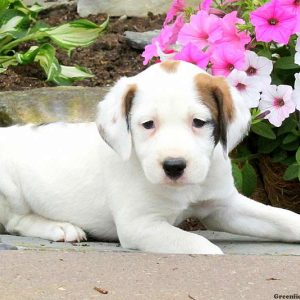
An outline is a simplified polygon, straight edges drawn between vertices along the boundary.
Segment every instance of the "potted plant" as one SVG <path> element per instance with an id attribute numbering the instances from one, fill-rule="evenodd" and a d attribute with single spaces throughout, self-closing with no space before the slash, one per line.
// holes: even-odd
<path id="1" fill-rule="evenodd" d="M 263 182 L 270 201 L 274 205 L 291 209 L 300 212 L 300 68 L 300 35 L 300 2 L 289 0 L 247 0 L 243 1 L 231 0 L 202 0 L 197 9 L 186 7 L 184 0 L 174 0 L 167 14 L 163 27 L 158 36 L 153 39 L 151 44 L 146 46 L 143 55 L 145 65 L 151 61 L 172 59 L 188 61 L 197 65 L 214 75 L 227 77 L 228 82 L 236 87 L 251 110 L 252 116 L 252 122 L 249 135 L 245 140 L 231 155 L 233 159 L 233 173 L 237 188 L 247 196 L 251 196 L 256 188 L 257 176 L 262 175 Z M 258 161 L 258 167 L 254 166 Z"/>

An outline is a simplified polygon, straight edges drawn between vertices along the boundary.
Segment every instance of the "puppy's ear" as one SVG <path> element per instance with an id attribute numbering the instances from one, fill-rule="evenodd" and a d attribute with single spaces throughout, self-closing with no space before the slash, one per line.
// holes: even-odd
<path id="1" fill-rule="evenodd" d="M 214 133 L 215 145 L 219 142 L 222 144 L 224 152 L 227 154 L 227 130 L 230 123 L 233 119 L 234 115 L 234 107 L 232 98 L 229 86 L 224 77 L 217 77 L 211 76 L 207 74 L 197 74 L 195 80 L 197 89 L 203 104 L 207 106 L 211 111 L 214 123 Z"/>
<path id="2" fill-rule="evenodd" d="M 129 159 L 131 152 L 132 145 L 130 125 L 130 112 L 134 97 L 136 92 L 137 86 L 129 82 L 128 78 L 122 77 L 116 84 L 98 105 L 97 126 L 100 134 L 106 143 L 112 148 L 125 160 Z"/>

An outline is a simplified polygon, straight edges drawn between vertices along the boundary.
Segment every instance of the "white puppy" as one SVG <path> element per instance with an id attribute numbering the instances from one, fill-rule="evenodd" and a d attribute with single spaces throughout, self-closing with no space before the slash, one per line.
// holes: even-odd
<path id="1" fill-rule="evenodd" d="M 225 79 L 211 76 L 189 63 L 168 61 L 151 67 L 136 76 L 119 80 L 100 104 L 97 124 L 91 123 L 72 124 L 58 123 L 43 126 L 25 125 L 0 129 L 0 221 L 9 233 L 39 237 L 55 241 L 79 241 L 85 239 L 85 232 L 92 237 L 103 240 L 120 240 L 122 247 L 154 252 L 179 253 L 222 254 L 221 250 L 202 236 L 181 230 L 175 226 L 188 216 L 198 217 L 210 229 L 289 242 L 300 242 L 300 216 L 290 211 L 263 205 L 247 198 L 238 193 L 234 185 L 228 152 L 236 146 L 248 129 L 250 114 L 245 103 L 234 89 L 229 87 Z"/>

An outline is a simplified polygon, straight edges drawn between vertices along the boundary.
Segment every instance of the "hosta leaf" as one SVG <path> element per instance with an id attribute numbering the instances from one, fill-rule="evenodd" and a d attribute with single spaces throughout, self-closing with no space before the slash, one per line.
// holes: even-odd
<path id="1" fill-rule="evenodd" d="M 52 29 L 45 30 L 45 32 L 51 40 L 62 48 L 70 51 L 76 47 L 86 47 L 92 44 L 104 30 L 107 26 L 108 19 L 103 24 L 99 26 L 89 21 L 85 20 L 78 20 L 56 27 Z"/>
<path id="2" fill-rule="evenodd" d="M 61 75 L 68 78 L 76 79 L 89 78 L 94 77 L 94 75 L 89 72 L 84 68 L 77 66 L 65 66 L 61 65 Z"/>
<path id="3" fill-rule="evenodd" d="M 45 44 L 38 48 L 39 51 L 35 57 L 35 61 L 39 63 L 44 70 L 47 75 L 47 80 L 56 82 L 55 80 L 56 76 L 60 73 L 61 69 L 59 64 L 55 56 L 55 50 L 53 46 L 49 44 Z"/>
<path id="4" fill-rule="evenodd" d="M 10 1 L 8 0 L 0 0 L 0 13 L 5 9 L 7 9 L 9 7 L 10 3 Z"/>
<path id="5" fill-rule="evenodd" d="M 16 58 L 18 62 L 18 63 L 23 64 L 27 64 L 33 62 L 37 54 L 40 50 L 37 46 L 32 46 L 28 51 L 22 54 L 23 53 L 18 53 L 16 54 Z"/>
<path id="6" fill-rule="evenodd" d="M 0 66 L 2 70 L 2 72 L 6 71 L 6 70 L 9 66 L 13 66 L 18 64 L 17 60 L 16 60 L 15 56 L 0 56 Z"/>

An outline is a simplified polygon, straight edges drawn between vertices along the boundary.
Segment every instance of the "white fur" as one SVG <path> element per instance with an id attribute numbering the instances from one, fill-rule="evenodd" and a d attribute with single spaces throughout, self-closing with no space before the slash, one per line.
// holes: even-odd
<path id="1" fill-rule="evenodd" d="M 212 135 L 212 126 L 208 125 L 194 131 L 191 125 L 193 117 L 208 120 L 212 117 L 210 111 L 202 102 L 195 88 L 194 76 L 203 71 L 191 64 L 180 62 L 178 70 L 173 73 L 165 72 L 158 63 L 135 77 L 121 79 L 100 104 L 97 124 L 91 123 L 72 124 L 58 123 L 38 127 L 33 125 L 0 128 L 0 221 L 8 232 L 28 236 L 36 236 L 56 241 L 85 240 L 85 233 L 102 240 L 120 240 L 123 247 L 155 252 L 178 253 L 221 254 L 221 249 L 199 235 L 183 231 L 175 226 L 188 216 L 199 217 L 208 228 L 283 241 L 300 242 L 300 216 L 289 211 L 260 204 L 239 194 L 234 186 L 230 160 L 224 156 L 220 143 L 215 146 Z M 250 118 L 250 114 L 244 102 L 233 88 L 231 88 L 235 112 L 234 120 L 228 126 L 228 150 L 236 146 L 246 132 Z M 183 175 L 175 182 L 165 176 L 161 163 L 167 157 L 184 157 L 188 163 Z M 129 118 L 130 128 L 129 132 L 121 107 L 124 95 L 131 84 L 136 84 L 137 90 Z M 144 129 L 140 123 L 154 119 L 156 126 L 154 131 Z M 98 128 L 106 141 L 101 139 Z"/>

